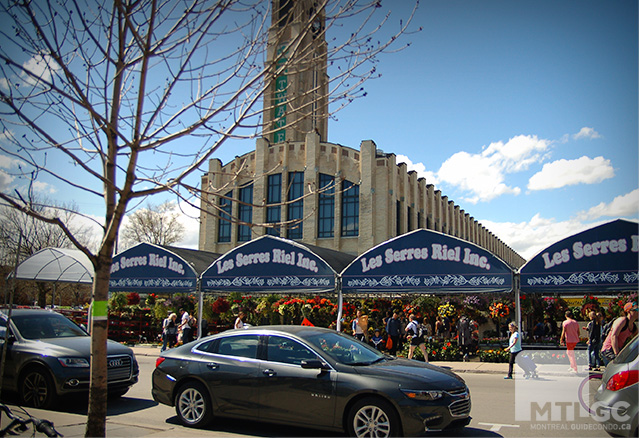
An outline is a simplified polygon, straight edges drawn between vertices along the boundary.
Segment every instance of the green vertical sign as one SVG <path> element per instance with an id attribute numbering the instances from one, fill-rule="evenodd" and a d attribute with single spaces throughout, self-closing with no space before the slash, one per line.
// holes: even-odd
<path id="1" fill-rule="evenodd" d="M 285 129 L 286 123 L 286 107 L 288 83 L 287 70 L 285 70 L 276 78 L 274 100 L 273 104 L 274 110 L 274 129 L 273 140 L 275 144 L 286 140 L 286 133 Z M 277 66 L 279 67 L 287 62 L 287 58 L 283 55 L 277 62 Z M 285 43 L 278 48 L 277 56 L 281 55 L 285 51 L 286 45 Z"/>

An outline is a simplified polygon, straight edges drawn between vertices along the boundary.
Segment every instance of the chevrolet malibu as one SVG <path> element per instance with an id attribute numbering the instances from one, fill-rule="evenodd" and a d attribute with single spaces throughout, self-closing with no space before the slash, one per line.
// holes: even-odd
<path id="1" fill-rule="evenodd" d="M 11 317 L 10 329 L 7 338 L 7 348 L 4 372 L 3 387 L 18 394 L 20 404 L 45 409 L 54 406 L 58 397 L 80 393 L 88 393 L 89 387 L 91 337 L 73 322 L 64 316 L 55 312 L 39 309 L 13 309 Z M 132 349 L 113 341 L 107 341 L 108 389 L 110 396 L 122 396 L 138 380 L 139 368 Z M 7 310 L 0 312 L 0 345 L 4 345 L 7 325 Z"/>
<path id="2" fill-rule="evenodd" d="M 175 407 L 180 423 L 190 427 L 205 427 L 217 416 L 260 421 L 334 431 L 345 431 L 351 436 L 414 436 L 430 431 L 464 428 L 470 421 L 471 400 L 468 388 L 462 379 L 450 371 L 421 362 L 388 356 L 349 336 L 329 329 L 303 326 L 261 326 L 227 331 L 166 351 L 158 358 L 152 378 L 152 395 L 156 402 Z"/>

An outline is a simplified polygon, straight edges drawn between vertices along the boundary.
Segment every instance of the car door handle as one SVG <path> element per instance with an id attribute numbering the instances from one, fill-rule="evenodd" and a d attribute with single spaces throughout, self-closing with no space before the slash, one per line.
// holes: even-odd
<path id="1" fill-rule="evenodd" d="M 212 370 L 216 370 L 219 369 L 219 364 L 215 363 L 208 363 L 206 367 Z"/>
<path id="2" fill-rule="evenodd" d="M 270 369 L 265 369 L 263 372 L 264 375 L 268 377 L 272 377 L 276 375 L 276 372 L 274 370 Z"/>

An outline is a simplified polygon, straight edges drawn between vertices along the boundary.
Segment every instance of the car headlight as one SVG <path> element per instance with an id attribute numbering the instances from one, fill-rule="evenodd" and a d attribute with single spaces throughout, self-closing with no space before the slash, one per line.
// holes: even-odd
<path id="1" fill-rule="evenodd" d="M 401 389 L 405 396 L 411 399 L 416 400 L 431 401 L 436 400 L 443 397 L 443 391 L 433 390 L 417 390 Z"/>
<path id="2" fill-rule="evenodd" d="M 88 360 L 84 358 L 58 358 L 58 360 L 63 367 L 78 367 L 82 368 L 91 366 L 90 365 Z"/>

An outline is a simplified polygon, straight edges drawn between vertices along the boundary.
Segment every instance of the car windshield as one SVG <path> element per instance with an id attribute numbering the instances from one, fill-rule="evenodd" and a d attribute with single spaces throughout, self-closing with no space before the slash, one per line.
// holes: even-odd
<path id="1" fill-rule="evenodd" d="M 28 339 L 39 339 L 90 336 L 74 323 L 64 316 L 56 313 L 41 312 L 43 314 L 19 315 L 12 316 L 12 320 L 22 337 Z"/>
<path id="2" fill-rule="evenodd" d="M 356 366 L 369 365 L 386 359 L 385 355 L 377 350 L 350 337 L 336 333 L 323 333 L 311 336 L 305 339 L 310 343 L 321 350 L 336 361 L 343 364 Z"/>

